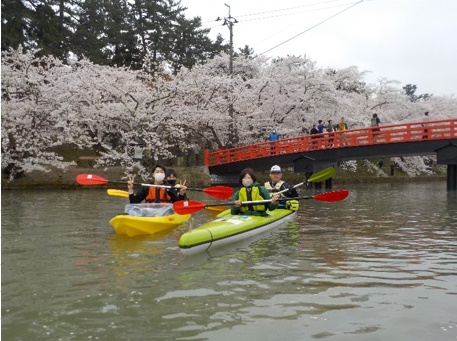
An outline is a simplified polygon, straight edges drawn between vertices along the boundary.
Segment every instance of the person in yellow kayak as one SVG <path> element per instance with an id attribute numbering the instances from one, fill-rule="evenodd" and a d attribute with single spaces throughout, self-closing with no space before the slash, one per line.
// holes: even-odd
<path id="1" fill-rule="evenodd" d="M 166 183 L 176 188 L 176 189 L 180 189 L 181 187 L 186 185 L 187 180 L 182 181 L 184 182 L 177 183 L 177 178 L 178 176 L 175 170 L 170 168 L 166 170 L 165 175 L 165 179 Z M 181 200 L 188 200 L 187 195 L 188 194 L 184 193 L 184 198 Z"/>
<path id="2" fill-rule="evenodd" d="M 130 177 L 127 183 L 130 203 L 140 203 L 144 200 L 148 203 L 173 203 L 177 201 L 186 199 L 186 189 L 185 182 L 179 189 L 150 186 L 142 186 L 135 195 L 133 188 L 133 177 Z M 166 175 L 166 167 L 159 165 L 155 165 L 152 170 L 152 174 L 154 179 L 153 185 L 165 185 L 172 186 L 165 182 L 164 182 Z"/>
<path id="3" fill-rule="evenodd" d="M 264 186 L 260 186 L 257 182 L 257 178 L 254 172 L 251 168 L 246 168 L 239 174 L 239 182 L 242 186 L 232 197 L 234 203 L 231 209 L 231 214 L 236 215 L 247 215 L 266 216 L 267 209 L 271 211 L 276 209 L 278 197 L 271 198 L 269 192 Z M 271 202 L 260 204 L 251 204 L 242 206 L 242 202 L 248 201 L 267 200 L 271 200 Z"/>

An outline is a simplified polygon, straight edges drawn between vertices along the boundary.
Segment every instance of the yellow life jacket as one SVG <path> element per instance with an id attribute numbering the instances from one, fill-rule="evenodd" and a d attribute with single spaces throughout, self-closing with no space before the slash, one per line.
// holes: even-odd
<path id="1" fill-rule="evenodd" d="M 274 192 L 279 192 L 281 188 L 281 187 L 284 183 L 284 181 L 280 180 L 279 182 L 274 185 L 276 186 L 272 186 L 270 182 L 266 182 L 264 186 L 265 186 L 268 191 L 273 195 L 276 193 Z M 285 193 L 282 193 L 278 195 L 281 197 L 287 197 L 283 194 Z"/>
<path id="2" fill-rule="evenodd" d="M 250 201 L 264 200 L 266 199 L 262 197 L 260 193 L 260 189 L 257 185 L 253 187 L 248 187 L 250 188 L 243 187 L 240 189 L 239 194 L 239 199 L 241 202 Z M 243 213 L 249 210 L 254 211 L 265 212 L 266 210 L 266 205 L 263 204 L 255 205 L 250 204 L 252 205 L 242 206 L 240 207 L 240 211 Z"/>

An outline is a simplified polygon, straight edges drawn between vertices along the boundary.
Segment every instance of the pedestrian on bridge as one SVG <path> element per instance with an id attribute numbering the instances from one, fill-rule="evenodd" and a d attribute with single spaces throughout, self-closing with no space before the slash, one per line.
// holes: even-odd
<path id="1" fill-rule="evenodd" d="M 372 127 L 373 137 L 373 142 L 376 142 L 375 138 L 377 137 L 375 136 L 380 134 L 375 134 L 373 133 L 381 130 L 379 128 L 375 128 L 373 127 L 378 127 L 380 124 L 381 123 L 379 118 L 376 112 L 372 116 L 370 126 Z"/>
<path id="2" fill-rule="evenodd" d="M 313 136 L 310 138 L 315 139 L 319 137 L 314 135 L 320 134 L 315 124 L 313 124 L 312 128 L 310 132 L 310 134 Z M 315 141 L 311 142 L 312 145 L 311 150 L 313 150 L 317 149 L 317 141 Z"/>
<path id="3" fill-rule="evenodd" d="M 348 126 L 347 123 L 346 123 L 344 118 L 342 117 L 339 124 L 338 125 L 338 131 L 341 131 L 348 130 Z"/>
<path id="4" fill-rule="evenodd" d="M 332 138 L 334 135 L 335 129 L 333 125 L 332 120 L 328 120 L 327 131 L 327 132 L 331 133 L 327 135 L 329 136 L 328 144 L 329 142 L 328 146 L 329 148 L 333 147 L 333 143 L 334 139 Z"/>
<path id="5" fill-rule="evenodd" d="M 269 140 L 273 142 L 274 141 L 279 140 L 280 136 L 277 132 L 276 129 L 273 129 L 271 133 L 269 135 Z"/>
<path id="6" fill-rule="evenodd" d="M 345 138 L 342 138 L 343 132 L 346 130 L 348 130 L 348 126 L 343 117 L 342 117 L 339 124 L 338 123 L 337 129 L 339 133 L 339 137 L 342 142 L 342 145 L 344 146 L 347 144 L 345 143 L 344 142 Z"/>
<path id="7" fill-rule="evenodd" d="M 422 139 L 427 139 L 428 137 L 428 129 L 426 128 L 423 129 L 423 134 Z M 427 110 L 424 114 L 424 121 L 425 121 L 429 120 L 430 116 L 429 118 L 429 113 Z M 421 126 L 425 127 L 428 125 L 424 124 Z"/>
<path id="8" fill-rule="evenodd" d="M 275 145 L 276 147 L 276 141 L 279 140 L 280 136 L 277 132 L 276 129 L 273 129 L 271 133 L 269 134 L 270 148 L 270 154 L 273 155 L 275 154 L 276 150 Z"/>
<path id="9" fill-rule="evenodd" d="M 318 120 L 318 122 L 317 129 L 319 134 L 322 134 L 324 132 L 325 126 L 326 125 L 324 125 L 322 120 Z"/>
<path id="10" fill-rule="evenodd" d="M 372 116 L 371 122 L 370 126 L 373 127 L 379 126 L 381 122 L 380 121 L 379 117 L 378 117 L 377 113 L 374 113 Z"/>

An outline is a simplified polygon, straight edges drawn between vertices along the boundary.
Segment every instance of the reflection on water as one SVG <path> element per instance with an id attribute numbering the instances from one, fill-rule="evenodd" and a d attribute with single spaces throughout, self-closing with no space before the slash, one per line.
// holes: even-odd
<path id="1" fill-rule="evenodd" d="M 114 234 L 108 222 L 113 216 L 122 212 L 126 200 L 107 196 L 103 190 L 76 191 L 2 192 L 2 336 L 9 340 L 80 340 L 85 339 L 142 340 L 147 339 L 162 340 L 279 340 L 335 339 L 340 340 L 448 340 L 457 338 L 457 197 L 454 192 L 446 192 L 445 183 L 418 184 L 346 185 L 351 192 L 347 200 L 332 204 L 310 200 L 303 203 L 295 221 L 255 239 L 212 253 L 186 259 L 176 246 L 179 235 L 215 217 L 204 211 L 199 212 L 187 223 L 174 230 L 151 236 L 131 238 Z M 197 201 L 209 201 L 203 194 L 192 194 Z"/>

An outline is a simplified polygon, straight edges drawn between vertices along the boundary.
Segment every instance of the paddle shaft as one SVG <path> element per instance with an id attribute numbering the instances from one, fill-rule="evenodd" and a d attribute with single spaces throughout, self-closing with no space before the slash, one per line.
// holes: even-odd
<path id="1" fill-rule="evenodd" d="M 229 202 L 213 204 L 205 204 L 200 202 L 189 200 L 185 200 L 183 201 L 178 201 L 173 204 L 173 207 L 176 213 L 181 214 L 191 214 L 196 212 L 207 207 L 223 205 L 224 206 L 230 205 L 234 205 L 236 202 Z M 325 202 L 335 202 L 343 200 L 349 195 L 349 191 L 345 190 L 337 190 L 339 191 L 334 191 L 317 194 L 313 196 L 296 197 L 279 199 L 276 201 L 288 201 L 297 200 L 312 199 Z M 266 200 L 251 201 L 247 201 L 241 202 L 241 206 L 255 204 L 255 205 L 268 203 L 272 201 L 272 199 L 264 199 Z"/>
<path id="2" fill-rule="evenodd" d="M 319 182 L 325 181 L 326 180 L 334 176 L 335 174 L 335 170 L 333 167 L 329 167 L 325 169 L 315 173 L 306 181 L 297 184 L 290 188 L 287 188 L 278 192 L 273 192 L 270 194 L 275 196 L 279 194 L 284 193 L 292 189 L 294 189 L 306 183 Z"/>
<path id="3" fill-rule="evenodd" d="M 113 196 L 128 198 L 129 197 L 129 193 L 126 191 L 114 189 L 108 189 L 107 192 L 108 195 Z M 214 205 L 206 205 L 209 206 L 224 206 L 220 204 L 216 204 Z"/>
<path id="4" fill-rule="evenodd" d="M 142 186 L 151 187 L 170 188 L 179 189 L 182 188 L 178 186 L 164 185 L 160 185 L 145 183 L 133 183 L 134 186 Z M 124 181 L 122 181 L 108 180 L 109 183 L 126 184 L 128 183 Z M 187 190 L 196 191 L 204 191 L 204 189 L 195 188 L 191 188 L 187 187 Z"/>
<path id="5" fill-rule="evenodd" d="M 97 175 L 89 174 L 80 174 L 76 176 L 76 180 L 78 184 L 85 185 L 103 185 L 108 183 L 127 184 L 130 182 L 122 181 L 109 180 Z M 229 187 L 225 186 L 215 186 L 211 187 L 202 189 L 198 188 L 185 188 L 191 191 L 200 191 L 219 199 L 228 199 L 233 193 L 233 189 Z M 187 186 L 179 185 L 175 186 L 167 185 L 159 185 L 147 183 L 143 183 L 139 184 L 132 183 L 132 185 L 161 188 L 181 190 Z"/>
<path id="6" fill-rule="evenodd" d="M 292 189 L 294 189 L 300 186 L 301 186 L 306 183 L 306 181 L 301 183 L 300 183 L 293 186 L 294 187 L 287 188 L 278 192 L 271 192 L 272 197 L 273 196 L 276 196 L 283 193 L 287 192 Z"/>
<path id="7" fill-rule="evenodd" d="M 282 202 L 286 201 L 295 200 L 304 200 L 311 199 L 324 200 L 319 197 L 325 198 L 325 195 L 333 193 L 343 192 L 345 193 L 348 191 L 342 190 L 344 191 L 340 191 L 328 192 L 324 193 L 313 196 L 305 196 L 299 197 L 283 198 L 276 200 L 278 201 L 282 201 Z M 268 203 L 272 201 L 272 199 L 264 199 L 266 200 L 245 201 L 241 202 L 241 206 L 243 206 L 253 204 L 261 204 Z M 235 203 L 233 202 L 221 202 L 223 203 L 211 204 L 205 204 L 205 206 L 223 206 L 232 205 Z M 335 200 L 338 201 L 340 200 Z"/>
<path id="8" fill-rule="evenodd" d="M 147 183 L 133 183 L 132 181 L 132 185 L 148 187 L 164 188 L 169 189 L 175 189 L 179 191 L 185 189 L 192 191 L 200 191 L 219 199 L 228 199 L 233 193 L 233 189 L 229 187 L 225 186 L 215 186 L 207 188 L 187 188 L 186 186 L 180 185 L 172 186 L 163 184 L 159 185 Z M 108 183 L 125 184 L 129 184 L 129 182 L 123 181 L 109 180 L 97 175 L 91 174 L 78 174 L 76 178 L 77 183 L 83 185 L 103 185 Z"/>
<path id="9" fill-rule="evenodd" d="M 241 206 L 244 206 L 252 204 L 261 204 L 268 203 L 272 201 L 272 199 L 265 199 L 267 200 L 263 200 L 247 201 L 241 202 Z M 282 198 L 277 200 L 278 202 L 281 201 L 298 200 L 313 199 L 313 197 L 311 196 L 302 196 L 304 197 L 286 198 Z M 219 206 L 224 205 L 224 206 L 228 205 L 232 205 L 235 203 L 233 202 L 225 202 L 227 203 L 211 204 L 206 204 L 206 206 Z"/>

